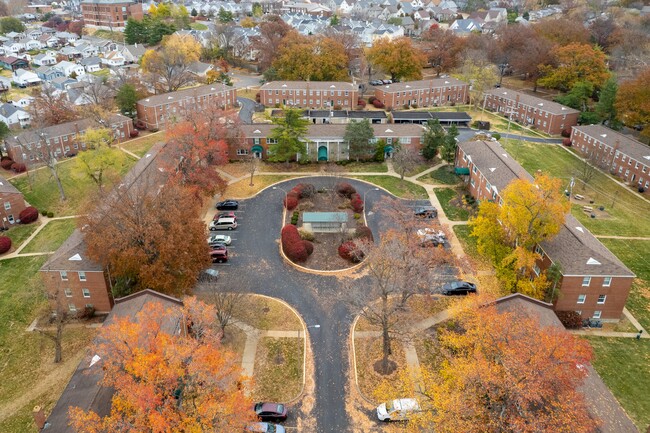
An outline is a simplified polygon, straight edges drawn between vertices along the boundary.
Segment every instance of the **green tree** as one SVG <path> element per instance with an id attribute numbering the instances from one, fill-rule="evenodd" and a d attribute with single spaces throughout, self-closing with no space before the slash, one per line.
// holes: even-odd
<path id="1" fill-rule="evenodd" d="M 0 19 L 0 33 L 5 34 L 11 32 L 15 32 L 19 33 L 24 31 L 25 27 L 23 23 L 18 19 L 14 17 L 4 17 Z"/>
<path id="2" fill-rule="evenodd" d="M 434 158 L 438 153 L 438 149 L 442 147 L 444 143 L 446 134 L 444 129 L 440 124 L 439 120 L 436 119 L 432 120 L 428 120 L 425 126 L 425 130 L 423 134 L 423 145 L 422 154 L 425 159 L 430 160 Z"/>
<path id="3" fill-rule="evenodd" d="M 164 36 L 171 35 L 176 32 L 176 28 L 173 24 L 164 22 L 162 20 L 145 17 L 146 35 L 146 43 L 150 45 L 156 45 L 160 43 L 164 37 Z"/>
<path id="4" fill-rule="evenodd" d="M 585 112 L 589 109 L 587 104 L 594 91 L 594 87 L 592 83 L 585 81 L 578 81 L 566 95 L 559 96 L 555 100 L 562 104 L 581 111 Z"/>
<path id="5" fill-rule="evenodd" d="M 263 16 L 264 14 L 263 8 L 262 7 L 260 3 L 254 2 L 252 8 L 252 12 L 253 16 L 259 18 Z"/>
<path id="6" fill-rule="evenodd" d="M 340 20 L 338 16 L 336 14 L 332 16 L 330 20 L 330 26 L 336 26 L 340 24 Z"/>
<path id="7" fill-rule="evenodd" d="M 177 28 L 185 29 L 189 29 L 190 20 L 190 16 L 188 11 L 186 7 L 182 5 L 172 7 L 172 15 L 175 24 Z"/>
<path id="8" fill-rule="evenodd" d="M 231 11 L 227 11 L 222 8 L 221 8 L 218 13 L 218 18 L 221 23 L 225 23 L 232 22 L 234 19 L 233 13 Z"/>
<path id="9" fill-rule="evenodd" d="M 401 26 L 402 24 L 402 18 L 400 17 L 391 17 L 391 18 L 387 20 L 387 24 L 398 26 Z"/>
<path id="10" fill-rule="evenodd" d="M 7 124 L 2 121 L 0 121 L 0 140 L 2 140 L 11 132 Z"/>
<path id="11" fill-rule="evenodd" d="M 147 29 L 144 21 L 128 18 L 125 28 L 124 33 L 125 42 L 128 44 L 144 43 L 147 38 Z"/>
<path id="12" fill-rule="evenodd" d="M 456 153 L 457 145 L 457 137 L 459 134 L 456 126 L 452 125 L 444 138 L 443 145 L 441 149 L 441 157 L 450 164 L 454 163 Z"/>
<path id="13" fill-rule="evenodd" d="M 275 140 L 275 144 L 271 144 L 269 147 L 270 154 L 269 159 L 276 162 L 288 162 L 297 155 L 305 156 L 305 144 L 302 139 L 307 132 L 309 121 L 302 117 L 302 109 L 294 108 L 285 108 L 283 116 L 275 118 L 271 121 L 277 126 L 271 130 L 271 139 Z"/>
<path id="14" fill-rule="evenodd" d="M 116 102 L 121 113 L 132 118 L 135 118 L 136 110 L 136 105 L 138 100 L 138 96 L 134 86 L 127 83 L 120 87 L 116 95 Z"/>
<path id="15" fill-rule="evenodd" d="M 81 152 L 75 160 L 77 170 L 91 179 L 99 189 L 100 193 L 104 192 L 104 185 L 107 176 L 115 175 L 119 175 L 119 171 L 122 167 L 126 160 L 126 154 L 110 147 L 113 141 L 113 134 L 111 130 L 107 128 L 92 129 L 92 128 L 87 130 L 80 136 L 79 140 L 83 143 L 85 143 L 88 150 Z"/>
<path id="16" fill-rule="evenodd" d="M 196 9 L 194 8 L 192 8 L 190 13 L 192 17 L 197 17 L 198 15 L 198 13 Z"/>
<path id="17" fill-rule="evenodd" d="M 615 105 L 616 97 L 618 89 L 618 85 L 615 77 L 611 76 L 604 84 L 599 96 L 599 100 L 594 109 L 595 112 L 598 116 L 601 122 L 615 129 L 620 129 L 620 123 L 617 118 L 617 111 Z"/>
<path id="18" fill-rule="evenodd" d="M 385 140 L 383 139 L 379 139 L 376 144 L 374 150 L 374 161 L 379 162 L 384 162 L 385 160 L 385 148 L 387 144 Z"/>
<path id="19" fill-rule="evenodd" d="M 374 132 L 368 119 L 365 119 L 361 121 L 353 121 L 347 124 L 344 139 L 348 142 L 350 158 L 354 158 L 358 162 L 361 158 L 365 159 L 373 155 L 374 145 L 371 141 L 374 136 Z"/>

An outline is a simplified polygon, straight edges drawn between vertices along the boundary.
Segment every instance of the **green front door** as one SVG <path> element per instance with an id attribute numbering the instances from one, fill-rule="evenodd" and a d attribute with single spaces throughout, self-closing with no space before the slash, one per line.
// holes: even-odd
<path id="1" fill-rule="evenodd" d="M 328 159 L 328 150 L 326 146 L 320 146 L 318 149 L 318 161 L 327 161 Z"/>

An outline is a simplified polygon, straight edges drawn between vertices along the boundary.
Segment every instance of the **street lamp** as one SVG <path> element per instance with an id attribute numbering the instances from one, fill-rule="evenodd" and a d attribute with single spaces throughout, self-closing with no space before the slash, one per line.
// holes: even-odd
<path id="1" fill-rule="evenodd" d="M 366 197 L 367 193 L 368 193 L 372 191 L 379 191 L 379 188 L 372 188 L 374 189 L 367 190 L 364 192 L 363 197 L 363 209 L 365 213 L 366 205 Z"/>
<path id="2" fill-rule="evenodd" d="M 287 192 L 286 190 L 282 188 L 277 186 L 273 186 L 272 189 L 275 190 L 281 190 L 285 195 L 285 199 L 284 204 L 286 208 L 287 198 Z"/>

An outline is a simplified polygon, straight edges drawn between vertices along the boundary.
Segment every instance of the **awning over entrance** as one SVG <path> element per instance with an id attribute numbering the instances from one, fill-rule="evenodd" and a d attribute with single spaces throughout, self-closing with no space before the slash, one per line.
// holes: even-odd
<path id="1" fill-rule="evenodd" d="M 255 145 L 251 147 L 251 152 L 255 153 L 256 152 L 263 152 L 263 147 L 259 145 Z"/>
<path id="2" fill-rule="evenodd" d="M 469 175 L 470 173 L 470 172 L 469 168 L 465 167 L 456 167 L 455 169 L 455 173 L 458 175 Z"/>
<path id="3" fill-rule="evenodd" d="M 387 153 L 392 153 L 394 152 L 394 148 L 395 147 L 388 145 L 384 147 L 384 152 Z"/>
<path id="4" fill-rule="evenodd" d="M 326 146 L 320 146 L 318 149 L 318 161 L 327 161 L 328 159 L 328 151 Z"/>

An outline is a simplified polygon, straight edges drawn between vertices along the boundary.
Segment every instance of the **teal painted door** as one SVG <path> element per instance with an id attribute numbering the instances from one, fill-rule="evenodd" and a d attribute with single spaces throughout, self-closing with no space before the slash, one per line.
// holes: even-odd
<path id="1" fill-rule="evenodd" d="M 318 149 L 318 161 L 327 161 L 328 159 L 328 151 L 326 146 L 320 146 Z"/>

